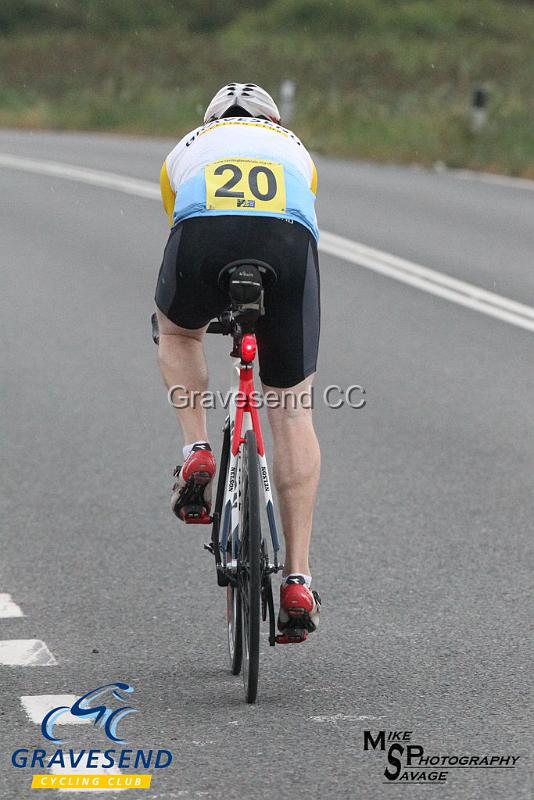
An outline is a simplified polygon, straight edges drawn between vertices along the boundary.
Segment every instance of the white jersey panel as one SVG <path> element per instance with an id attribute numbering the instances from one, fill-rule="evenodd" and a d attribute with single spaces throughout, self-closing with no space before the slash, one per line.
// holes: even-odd
<path id="1" fill-rule="evenodd" d="M 311 187 L 314 167 L 312 159 L 304 146 L 292 132 L 266 120 L 249 118 L 230 118 L 223 120 L 218 120 L 200 127 L 183 137 L 166 159 L 168 174 L 172 189 L 176 192 L 180 184 L 212 162 L 234 155 L 256 152 L 258 156 L 271 158 L 292 163 Z"/>
<path id="2" fill-rule="evenodd" d="M 192 216 L 226 214 L 245 214 L 275 216 L 297 221 L 307 226 L 314 236 L 318 238 L 317 222 L 314 208 L 315 196 L 311 189 L 314 179 L 315 166 L 307 150 L 292 132 L 266 120 L 246 117 L 218 120 L 198 128 L 185 136 L 170 153 L 165 162 L 170 184 L 176 195 L 173 219 L 175 223 Z M 262 207 L 261 203 L 252 200 L 246 203 L 235 202 L 236 208 L 218 210 L 206 202 L 206 174 L 209 165 L 232 158 L 277 163 L 283 171 L 285 186 L 285 203 L 280 208 L 272 209 Z"/>

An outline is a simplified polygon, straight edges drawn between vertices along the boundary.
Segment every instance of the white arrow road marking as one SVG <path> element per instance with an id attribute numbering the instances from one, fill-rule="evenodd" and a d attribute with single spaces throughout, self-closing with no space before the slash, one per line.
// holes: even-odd
<path id="1" fill-rule="evenodd" d="M 0 593 L 0 618 L 16 618 L 25 617 L 19 606 L 13 601 L 10 594 L 4 593 Z"/>
<path id="2" fill-rule="evenodd" d="M 335 234 L 322 231 L 319 246 L 320 251 L 404 283 L 433 295 L 523 329 L 534 332 L 534 307 L 522 304 L 477 286 L 451 277 L 445 274 Z M 159 186 L 151 182 L 114 173 L 95 170 L 54 161 L 21 157 L 0 153 L 0 166 L 89 184 L 147 198 L 160 200 Z"/>
<path id="3" fill-rule="evenodd" d="M 70 708 L 79 697 L 73 694 L 60 695 L 42 695 L 20 696 L 22 706 L 27 715 L 32 722 L 40 725 L 45 715 L 54 708 L 62 706 L 66 706 Z M 65 711 L 57 720 L 56 725 L 71 724 L 90 724 L 93 720 L 85 718 L 76 717 L 69 712 Z"/>
<path id="4" fill-rule="evenodd" d="M 57 662 L 45 643 L 40 640 L 31 639 L 27 640 L 8 640 L 0 641 L 0 665 L 19 666 L 43 666 L 56 665 Z"/>

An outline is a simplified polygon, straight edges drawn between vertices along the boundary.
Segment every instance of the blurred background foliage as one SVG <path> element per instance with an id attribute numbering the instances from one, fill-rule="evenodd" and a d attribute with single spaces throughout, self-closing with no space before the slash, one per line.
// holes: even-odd
<path id="1" fill-rule="evenodd" d="M 296 83 L 294 129 L 314 150 L 353 157 L 481 168 L 534 176 L 534 3 L 530 0 L 223 0 L 5 0 L 0 0 L 0 125 L 11 126 L 116 130 L 134 133 L 178 135 L 199 124 L 205 106 L 219 86 L 232 80 L 260 82 L 278 98 L 280 83 L 287 78 Z M 479 133 L 473 132 L 469 115 L 472 91 L 481 85 L 489 92 L 487 122 Z"/>

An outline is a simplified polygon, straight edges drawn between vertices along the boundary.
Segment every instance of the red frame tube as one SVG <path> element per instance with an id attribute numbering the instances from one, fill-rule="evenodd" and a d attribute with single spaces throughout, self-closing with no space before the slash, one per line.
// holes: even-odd
<path id="1" fill-rule="evenodd" d="M 233 435 L 231 451 L 234 456 L 238 453 L 240 445 L 245 441 L 242 435 L 242 430 L 244 414 L 248 413 L 251 415 L 252 427 L 256 436 L 257 447 L 257 451 L 260 456 L 264 455 L 264 444 L 258 409 L 258 400 L 252 396 L 254 389 L 253 373 L 252 362 L 247 364 L 242 361 L 240 366 L 239 391 Z M 253 336 L 251 333 L 246 336 Z"/>

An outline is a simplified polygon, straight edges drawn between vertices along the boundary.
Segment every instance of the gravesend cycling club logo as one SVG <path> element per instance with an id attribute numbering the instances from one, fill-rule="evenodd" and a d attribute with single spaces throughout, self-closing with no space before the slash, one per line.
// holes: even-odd
<path id="1" fill-rule="evenodd" d="M 150 788 L 152 776 L 149 772 L 135 773 L 127 770 L 167 769 L 173 761 L 172 752 L 167 748 L 151 749 L 132 749 L 112 746 L 105 749 L 66 749 L 59 747 L 52 751 L 41 748 L 18 748 L 11 754 L 12 767 L 23 770 L 47 769 L 46 773 L 33 774 L 31 788 L 46 788 L 75 790 L 90 789 L 131 789 Z M 71 705 L 57 705 L 47 711 L 40 722 L 40 728 L 43 738 L 57 746 L 63 743 L 56 730 L 61 724 L 92 723 L 93 727 L 101 730 L 114 746 L 127 744 L 122 728 L 126 728 L 125 718 L 139 711 L 129 701 L 135 687 L 120 681 L 95 688 L 76 698 Z"/>
<path id="2" fill-rule="evenodd" d="M 122 744 L 126 741 L 117 737 L 117 726 L 123 717 L 137 711 L 133 707 L 127 706 L 115 709 L 102 704 L 91 708 L 90 703 L 110 691 L 113 697 L 120 701 L 127 699 L 119 692 L 131 693 L 135 690 L 127 683 L 118 682 L 114 684 L 109 684 L 90 691 L 77 700 L 71 707 L 61 706 L 51 709 L 45 716 L 41 724 L 42 736 L 56 743 L 61 743 L 60 739 L 55 737 L 53 733 L 55 724 L 61 716 L 67 712 L 81 720 L 94 720 L 94 725 L 104 729 L 106 736 L 113 741 Z"/>
<path id="3" fill-rule="evenodd" d="M 386 764 L 383 774 L 385 784 L 426 784 L 447 783 L 451 770 L 462 769 L 486 769 L 515 770 L 521 756 L 498 753 L 486 753 L 479 755 L 460 753 L 447 754 L 427 752 L 422 744 L 413 742 L 412 731 L 402 730 L 382 730 L 375 732 L 366 729 L 363 733 L 363 751 L 374 750 L 385 754 Z"/>

